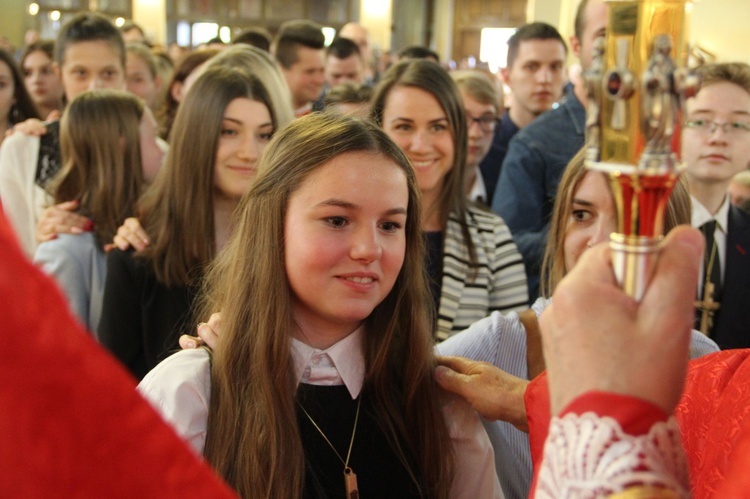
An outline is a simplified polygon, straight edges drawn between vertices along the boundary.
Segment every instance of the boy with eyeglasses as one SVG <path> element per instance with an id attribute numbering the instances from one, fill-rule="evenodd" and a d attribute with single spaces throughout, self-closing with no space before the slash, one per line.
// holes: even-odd
<path id="1" fill-rule="evenodd" d="M 488 178 L 480 168 L 480 164 L 487 155 L 492 145 L 493 137 L 503 100 L 490 76 L 478 70 L 465 69 L 451 72 L 451 76 L 458 87 L 463 103 L 466 115 L 468 136 L 466 168 L 466 186 L 468 199 L 475 202 L 488 206 L 491 200 L 489 193 L 494 191 L 494 185 L 488 185 Z"/>
<path id="2" fill-rule="evenodd" d="M 698 69 L 702 79 L 702 87 L 697 96 L 686 103 L 686 120 L 683 124 L 682 145 L 682 157 L 686 164 L 686 175 L 693 204 L 692 225 L 702 230 L 706 239 L 706 247 L 696 302 L 696 328 L 709 335 L 722 349 L 750 347 L 750 310 L 748 299 L 750 295 L 750 215 L 731 205 L 727 191 L 734 175 L 748 168 L 750 161 L 750 66 L 743 63 L 708 64 Z"/>

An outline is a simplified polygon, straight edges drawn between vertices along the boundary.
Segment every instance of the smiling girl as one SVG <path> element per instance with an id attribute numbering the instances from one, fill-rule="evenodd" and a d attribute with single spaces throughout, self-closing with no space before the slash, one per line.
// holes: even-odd
<path id="1" fill-rule="evenodd" d="M 377 127 L 358 120 L 322 113 L 300 118 L 278 134 L 264 153 L 254 185 L 243 198 L 234 235 L 207 275 L 205 311 L 222 310 L 223 336 L 212 355 L 204 349 L 182 351 L 165 360 L 144 379 L 138 388 L 172 425 L 244 497 L 373 497 L 499 497 L 489 444 L 475 414 L 461 401 L 444 398 L 432 381 L 432 322 L 428 288 L 424 279 L 419 197 L 413 172 L 402 152 Z"/>
<path id="2" fill-rule="evenodd" d="M 412 60 L 398 63 L 384 75 L 373 96 L 371 116 L 404 151 L 414 168 L 424 207 L 421 225 L 428 243 L 427 266 L 431 279 L 433 297 L 437 314 L 437 338 L 442 340 L 460 331 L 494 311 L 504 312 L 526 308 L 528 299 L 526 277 L 521 258 L 507 226 L 501 218 L 467 201 L 465 193 L 467 145 L 467 132 L 465 111 L 458 89 L 446 71 L 437 64 L 426 60 Z"/>
<path id="3" fill-rule="evenodd" d="M 199 77 L 177 114 L 171 138 L 172 145 L 164 166 L 154 184 L 139 201 L 138 214 L 153 243 L 141 253 L 114 251 L 108 256 L 108 272 L 99 335 L 101 340 L 139 379 L 177 346 L 177 333 L 191 318 L 191 307 L 203 268 L 225 244 L 234 226 L 232 216 L 241 196 L 250 185 L 259 155 L 280 123 L 274 110 L 289 104 L 276 92 L 262 84 L 262 79 L 240 69 L 214 68 Z M 255 71 L 279 71 L 275 66 L 259 64 Z"/>

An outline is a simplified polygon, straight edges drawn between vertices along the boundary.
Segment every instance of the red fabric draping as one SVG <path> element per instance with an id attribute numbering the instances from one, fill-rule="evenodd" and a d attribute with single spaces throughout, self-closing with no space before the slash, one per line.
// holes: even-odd
<path id="1" fill-rule="evenodd" d="M 0 349 L 0 497 L 48 498 L 53 497 L 100 497 L 104 498 L 163 497 L 234 497 L 233 493 L 200 459 L 195 456 L 137 393 L 134 380 L 77 323 L 67 310 L 67 305 L 53 283 L 24 258 L 4 217 L 0 212 L 0 290 L 2 345 Z"/>

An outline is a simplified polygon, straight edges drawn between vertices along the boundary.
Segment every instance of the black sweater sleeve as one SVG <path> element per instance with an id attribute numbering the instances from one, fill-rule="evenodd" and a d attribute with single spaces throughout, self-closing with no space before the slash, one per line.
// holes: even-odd
<path id="1" fill-rule="evenodd" d="M 145 374 L 145 354 L 143 341 L 141 296 L 143 284 L 142 279 L 132 251 L 126 252 L 115 250 L 107 255 L 107 275 L 105 283 L 102 310 L 98 331 L 101 343 L 111 352 L 139 379 Z"/>

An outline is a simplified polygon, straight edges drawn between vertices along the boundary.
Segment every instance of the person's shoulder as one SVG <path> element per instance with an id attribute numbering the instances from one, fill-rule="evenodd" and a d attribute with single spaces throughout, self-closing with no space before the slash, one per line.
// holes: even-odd
<path id="1" fill-rule="evenodd" d="M 135 251 L 131 248 L 124 250 L 117 248 L 107 251 L 107 259 L 108 265 L 121 265 L 130 269 L 136 270 L 137 269 L 142 270 L 145 268 L 144 263 L 144 259 L 138 258 Z"/>
<path id="2" fill-rule="evenodd" d="M 3 140 L 1 148 L 4 150 L 22 150 L 27 148 L 31 149 L 34 147 L 38 147 L 40 141 L 40 137 L 38 136 L 27 134 L 20 132 L 15 132 L 8 136 Z"/>
<path id="3" fill-rule="evenodd" d="M 580 104 L 573 94 L 566 94 L 566 99 L 551 109 L 542 113 L 529 124 L 521 129 L 512 140 L 524 141 L 533 139 L 538 140 L 550 137 L 551 132 L 556 139 L 561 133 L 566 133 L 566 128 L 560 128 L 566 124 L 571 125 L 573 129 L 567 128 L 571 132 L 575 132 L 574 120 L 571 115 L 571 113 L 575 114 L 575 107 L 580 107 Z"/>
<path id="4" fill-rule="evenodd" d="M 566 113 L 564 106 L 561 105 L 557 107 L 544 112 L 537 117 L 529 124 L 518 132 L 514 138 L 521 140 L 526 137 L 538 137 L 547 133 L 551 128 L 559 126 L 561 120 L 565 119 Z"/>
<path id="5" fill-rule="evenodd" d="M 730 208 L 730 217 L 732 218 L 742 226 L 745 227 L 750 227 L 750 212 L 746 211 L 735 206 L 731 205 Z"/>
<path id="6" fill-rule="evenodd" d="M 91 232 L 86 232 L 79 234 L 66 234 L 62 233 L 57 235 L 54 239 L 40 243 L 38 249 L 44 248 L 61 249 L 66 249 L 68 248 L 81 251 L 87 250 L 92 247 L 96 249 L 96 242 L 94 234 Z"/>
<path id="7" fill-rule="evenodd" d="M 503 219 L 497 214 L 482 206 L 470 202 L 467 205 L 467 221 L 477 226 L 481 229 L 491 229 L 497 227 L 505 227 L 506 225 Z"/>
<path id="8" fill-rule="evenodd" d="M 550 144 L 560 139 L 560 135 L 567 133 L 564 127 L 564 122 L 568 120 L 567 113 L 562 106 L 558 106 L 543 113 L 537 117 L 529 124 L 518 131 L 512 138 L 508 147 L 508 152 L 503 163 L 503 168 L 508 164 L 517 162 L 517 155 L 540 154 Z"/>
<path id="9" fill-rule="evenodd" d="M 19 161 L 24 157 L 35 158 L 38 154 L 40 142 L 40 137 L 29 135 L 19 132 L 17 132 L 5 138 L 0 146 L 0 169 L 9 171 L 20 172 L 26 169 L 31 169 L 35 170 L 36 166 L 35 161 Z"/>
<path id="10" fill-rule="evenodd" d="M 137 387 L 139 392 L 193 449 L 199 456 L 203 451 L 207 432 L 211 382 L 211 364 L 209 351 L 203 349 L 178 351 L 160 363 L 146 375 Z"/>
<path id="11" fill-rule="evenodd" d="M 488 362 L 514 375 L 523 375 L 522 370 L 525 366 L 526 335 L 517 312 L 507 312 L 493 311 L 487 316 L 475 322 L 468 328 L 450 337 L 436 346 L 436 350 L 439 355 L 446 355 L 466 357 L 475 360 Z"/>
<path id="12" fill-rule="evenodd" d="M 203 348 L 178 351 L 161 362 L 148 373 L 138 385 L 138 390 L 150 399 L 162 399 L 164 394 L 184 393 L 185 391 L 208 395 L 210 388 L 210 353 Z"/>
<path id="13" fill-rule="evenodd" d="M 463 433 L 468 423 L 472 425 L 477 415 L 468 402 L 459 396 L 449 392 L 442 392 L 440 400 L 441 410 L 452 439 L 458 434 Z"/>
<path id="14" fill-rule="evenodd" d="M 60 233 L 53 239 L 42 242 L 37 246 L 36 253 L 43 253 L 63 252 L 77 255 L 84 259 L 91 255 L 91 253 L 99 251 L 96 241 L 95 236 L 92 232 L 85 232 L 80 234 L 70 234 Z"/>
<path id="15" fill-rule="evenodd" d="M 691 331 L 690 352 L 690 358 L 693 359 L 699 358 L 708 354 L 719 351 L 718 345 L 711 339 L 699 331 L 694 329 Z"/>

